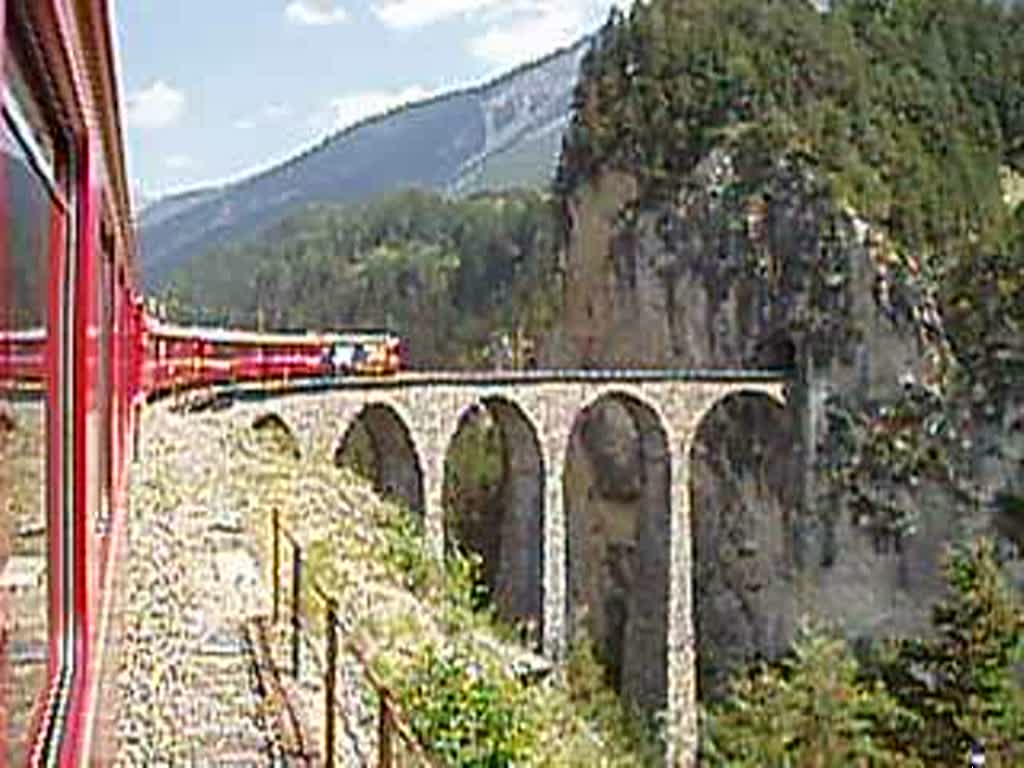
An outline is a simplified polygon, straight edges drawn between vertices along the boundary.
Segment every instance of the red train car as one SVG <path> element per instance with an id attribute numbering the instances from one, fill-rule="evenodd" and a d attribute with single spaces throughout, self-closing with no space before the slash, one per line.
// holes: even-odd
<path id="1" fill-rule="evenodd" d="M 126 454 L 140 379 L 136 337 L 140 318 L 133 255 L 135 249 L 124 164 L 110 8 L 104 0 L 5 0 L 0 6 L 3 20 L 0 149 L 0 536 L 0 764 L 74 765 L 106 761 L 113 688 L 106 685 L 118 636 L 116 597 L 125 520 Z"/>
<path id="2" fill-rule="evenodd" d="M 107 0 L 2 0 L 2 88 L 0 92 L 0 452 L 0 765 L 91 765 L 112 762 L 115 689 L 108 683 L 119 649 L 119 588 L 125 539 L 129 448 L 142 398 L 173 388 L 255 379 L 299 378 L 340 373 L 387 374 L 401 367 L 400 345 L 393 335 L 265 334 L 174 327 L 148 319 L 137 289 L 136 246 L 125 172 L 111 9 Z"/>
<path id="3" fill-rule="evenodd" d="M 45 379 L 46 367 L 46 351 L 47 333 L 45 327 L 32 329 L 0 332 L 0 387 L 13 390 L 28 389 L 38 389 Z"/>
<path id="4" fill-rule="evenodd" d="M 389 331 L 364 331 L 341 333 L 266 333 L 214 328 L 186 327 L 148 319 L 146 328 L 143 387 L 148 394 L 157 396 L 190 388 L 261 380 L 274 382 L 344 375 L 393 375 L 403 367 L 402 351 L 399 337 Z"/>

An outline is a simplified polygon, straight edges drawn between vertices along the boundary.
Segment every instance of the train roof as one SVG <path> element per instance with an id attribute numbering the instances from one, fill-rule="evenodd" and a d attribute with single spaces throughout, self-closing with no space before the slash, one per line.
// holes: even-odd
<path id="1" fill-rule="evenodd" d="M 200 340 L 212 343 L 246 345 L 310 345 L 321 346 L 327 344 L 352 343 L 362 343 L 380 341 L 382 337 L 392 337 L 396 335 L 386 330 L 372 330 L 340 331 L 320 333 L 311 331 L 301 332 L 265 332 L 197 326 L 182 326 L 155 321 L 150 327 L 151 334 L 167 338 Z"/>
<path id="2" fill-rule="evenodd" d="M 156 322 L 151 325 L 149 330 L 150 334 L 168 338 L 194 340 L 200 340 L 215 343 L 240 344 L 324 344 L 326 340 L 323 335 L 310 333 L 272 333 L 198 326 L 182 326 Z"/>
<path id="3" fill-rule="evenodd" d="M 0 341 L 17 342 L 40 342 L 45 341 L 48 337 L 48 330 L 44 327 L 39 327 L 35 328 L 6 331 L 0 331 Z"/>

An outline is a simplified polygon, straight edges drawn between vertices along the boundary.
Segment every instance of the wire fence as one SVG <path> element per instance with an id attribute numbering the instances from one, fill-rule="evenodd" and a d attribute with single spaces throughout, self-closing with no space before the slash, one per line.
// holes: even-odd
<path id="1" fill-rule="evenodd" d="M 413 733 L 393 694 L 373 670 L 365 652 L 345 634 L 345 629 L 339 616 L 337 599 L 315 580 L 309 580 L 303 546 L 295 535 L 281 523 L 279 509 L 273 508 L 272 513 L 272 554 L 273 626 L 278 627 L 283 620 L 286 607 L 283 603 L 282 545 L 289 544 L 290 552 L 289 649 L 289 673 L 294 680 L 300 681 L 302 672 L 302 648 L 304 639 L 312 658 L 317 659 L 323 672 L 324 699 L 323 748 L 324 765 L 331 768 L 336 765 L 338 721 L 346 716 L 344 705 L 338 695 L 340 653 L 346 654 L 355 661 L 361 675 L 376 694 L 378 702 L 377 725 L 377 743 L 378 765 L 382 768 L 403 768 L 409 766 L 440 768 L 440 763 L 430 755 Z M 316 621 L 314 608 L 320 608 L 323 625 L 323 638 L 318 638 L 313 630 Z M 303 605 L 303 584 L 320 605 Z M 318 652 L 318 642 L 322 642 L 323 656 Z"/>

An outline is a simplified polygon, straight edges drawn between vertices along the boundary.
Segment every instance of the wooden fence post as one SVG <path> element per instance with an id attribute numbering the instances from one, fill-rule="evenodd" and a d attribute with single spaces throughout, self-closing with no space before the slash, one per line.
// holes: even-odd
<path id="1" fill-rule="evenodd" d="M 379 746 L 379 759 L 378 763 L 380 768 L 394 768 L 394 763 L 393 743 L 392 738 L 393 730 L 392 713 L 385 692 L 380 692 L 380 701 L 379 726 L 378 732 Z"/>
<path id="2" fill-rule="evenodd" d="M 301 619 L 300 613 L 301 607 L 301 582 L 302 560 L 302 550 L 297 542 L 293 542 L 293 599 L 292 626 L 293 630 L 292 637 L 292 656 L 294 675 L 297 681 L 300 675 L 300 641 Z"/>
<path id="3" fill-rule="evenodd" d="M 276 625 L 279 619 L 280 589 L 280 531 L 279 510 L 275 507 L 272 511 L 272 525 L 273 529 L 272 540 L 273 551 L 272 555 L 273 571 L 273 623 Z"/>
<path id="4" fill-rule="evenodd" d="M 336 675 L 337 639 L 336 632 L 337 612 L 336 601 L 332 598 L 328 598 L 326 613 L 326 661 L 325 724 L 325 768 L 333 768 L 334 764 L 335 729 L 335 697 Z"/>

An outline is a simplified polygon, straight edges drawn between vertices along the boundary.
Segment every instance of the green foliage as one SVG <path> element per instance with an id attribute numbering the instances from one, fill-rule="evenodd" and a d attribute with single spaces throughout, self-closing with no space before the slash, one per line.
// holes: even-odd
<path id="1" fill-rule="evenodd" d="M 497 655 L 474 644 L 474 637 L 485 634 L 514 647 L 520 633 L 499 620 L 482 587 L 480 555 L 453 547 L 442 567 L 431 558 L 423 543 L 421 527 L 411 513 L 386 504 L 378 518 L 384 546 L 371 555 L 385 564 L 393 579 L 438 612 L 445 638 L 443 644 L 410 636 L 398 662 L 376 664 L 388 683 L 419 740 L 447 766 L 591 766 L 628 767 L 658 764 L 659 745 L 620 703 L 616 694 L 609 688 L 597 663 L 581 664 L 580 650 L 575 652 L 570 667 L 568 690 L 553 682 L 527 683 L 517 679 Z M 330 573 L 331 546 L 310 548 L 318 573 Z"/>
<path id="2" fill-rule="evenodd" d="M 408 714 L 413 732 L 446 765 L 492 767 L 518 765 L 530 755 L 537 727 L 525 687 L 499 667 L 455 638 L 440 647 L 429 645 L 423 649 L 408 672 L 400 692 L 403 708 Z"/>
<path id="3" fill-rule="evenodd" d="M 1001 236 L 993 235 L 971 259 L 963 259 L 951 267 L 943 282 L 944 314 L 956 332 L 953 337 L 958 358 L 963 361 L 960 378 L 955 384 L 960 391 L 976 393 L 980 390 L 986 396 L 997 399 L 1019 383 L 1024 372 L 1024 352 L 1020 343 L 1024 335 L 1024 206 L 1019 206 L 1007 232 Z"/>
<path id="4" fill-rule="evenodd" d="M 621 167 L 655 183 L 659 177 L 676 182 L 719 140 L 724 126 L 755 130 L 762 141 L 775 136 L 774 149 L 797 147 L 840 172 L 859 163 L 882 170 L 880 184 L 889 200 L 896 229 L 909 240 L 958 226 L 957 217 L 989 216 L 997 204 L 987 176 L 1024 131 L 1019 108 L 1023 12 L 975 0 L 902 1 L 889 6 L 866 0 L 848 0 L 830 14 L 818 14 L 809 3 L 764 3 L 751 0 L 656 0 L 634 6 L 628 18 L 614 11 L 601 34 L 601 42 L 585 62 L 576 100 L 577 110 L 563 159 L 562 189 L 571 189 L 600 167 Z M 877 199 L 857 200 L 862 211 L 876 207 Z M 975 54 L 980 47 L 990 53 L 982 59 Z"/>
<path id="5" fill-rule="evenodd" d="M 449 628 L 456 633 L 479 624 L 477 617 L 485 618 L 489 624 L 498 625 L 497 617 L 489 598 L 489 591 L 482 577 L 483 559 L 479 553 L 468 551 L 456 544 L 450 547 L 446 554 L 445 565 L 447 608 L 445 615 Z"/>
<path id="6" fill-rule="evenodd" d="M 383 559 L 391 568 L 401 586 L 418 595 L 427 594 L 429 589 L 439 582 L 438 566 L 431 558 L 424 544 L 424 529 L 422 521 L 405 508 L 395 506 L 391 508 L 380 521 L 385 546 L 382 553 Z"/>
<path id="7" fill-rule="evenodd" d="M 702 750 L 707 764 L 736 766 L 817 766 L 924 765 L 901 757 L 878 738 L 877 728 L 897 730 L 912 718 L 887 692 L 881 683 L 860 680 L 858 664 L 843 641 L 830 638 L 819 630 L 809 630 L 796 642 L 792 656 L 779 667 L 762 666 L 749 676 L 736 679 L 730 699 L 710 712 Z"/>
<path id="8" fill-rule="evenodd" d="M 933 639 L 904 641 L 894 645 L 879 664 L 892 692 L 917 715 L 917 726 L 903 733 L 901 738 L 914 746 L 931 765 L 961 765 L 965 745 L 978 738 L 986 745 L 989 765 L 1002 766 L 1019 765 L 1024 756 L 1024 688 L 1020 679 L 1020 665 L 1024 660 L 1024 609 L 1003 578 L 992 542 L 983 540 L 969 548 L 953 553 L 946 564 L 946 577 L 951 589 L 950 597 L 935 607 L 932 620 L 938 635 Z"/>
<path id="9" fill-rule="evenodd" d="M 609 734 L 614 742 L 627 746 L 631 754 L 635 755 L 639 765 L 659 765 L 663 755 L 664 745 L 653 722 L 649 722 L 640 712 L 627 706 L 617 692 L 610 687 L 607 673 L 608 667 L 600 661 L 594 641 L 581 623 L 574 633 L 573 643 L 567 661 L 567 680 L 573 705 L 588 721 L 594 723 L 603 732 Z"/>
<path id="10" fill-rule="evenodd" d="M 707 764 L 738 766 L 843 766 L 848 765 L 963 766 L 968 745 L 978 739 L 985 745 L 989 766 L 1020 765 L 1024 740 L 1024 688 L 1019 677 L 1024 651 L 1024 611 L 1002 576 L 992 543 L 984 540 L 951 555 L 945 570 L 951 596 L 933 609 L 934 638 L 891 641 L 868 653 L 860 664 L 842 642 L 815 628 L 803 633 L 790 657 L 777 666 L 763 665 L 734 679 L 731 696 L 704 713 L 702 750 Z"/>
<path id="11" fill-rule="evenodd" d="M 897 543 L 916 532 L 919 520 L 901 491 L 918 487 L 926 481 L 933 481 L 956 492 L 950 503 L 971 501 L 970 457 L 963 444 L 964 429 L 957 411 L 937 395 L 919 388 L 907 388 L 902 395 L 887 402 L 860 408 L 840 397 L 833 397 L 827 402 L 828 436 L 821 453 L 823 474 L 829 482 L 824 501 L 826 508 L 838 509 L 842 500 L 850 511 L 856 524 L 870 528 L 878 538 Z"/>
<path id="12" fill-rule="evenodd" d="M 204 254 L 168 276 L 160 295 L 177 308 L 176 320 L 280 329 L 319 329 L 358 326 L 390 326 L 407 340 L 413 365 L 486 365 L 479 355 L 492 332 L 523 326 L 535 336 L 553 321 L 560 296 L 554 274 L 555 236 L 551 202 L 542 194 L 519 190 L 452 201 L 434 193 L 409 189 L 358 207 L 318 206 L 291 217 L 256 241 L 225 246 Z"/>

